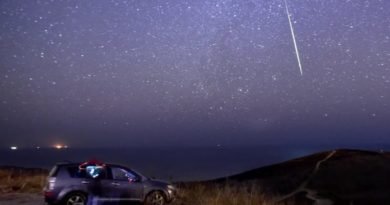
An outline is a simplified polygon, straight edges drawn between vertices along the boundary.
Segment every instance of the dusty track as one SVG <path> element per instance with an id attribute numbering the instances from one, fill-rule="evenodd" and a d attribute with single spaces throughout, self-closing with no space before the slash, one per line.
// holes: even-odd
<path id="1" fill-rule="evenodd" d="M 330 199 L 322 198 L 317 195 L 317 191 L 315 190 L 311 190 L 307 188 L 306 189 L 307 185 L 316 174 L 319 171 L 321 164 L 325 162 L 331 158 L 336 152 L 335 150 L 330 152 L 329 153 L 324 159 L 323 159 L 317 162 L 315 167 L 309 177 L 296 189 L 290 193 L 282 197 L 275 201 L 275 203 L 281 202 L 285 200 L 290 198 L 300 192 L 306 192 L 306 198 L 310 199 L 314 201 L 314 205 L 332 205 L 333 203 Z"/>
<path id="2" fill-rule="evenodd" d="M 18 193 L 10 193 L 6 194 L 0 193 L 0 205 L 45 205 L 42 194 L 38 194 Z"/>

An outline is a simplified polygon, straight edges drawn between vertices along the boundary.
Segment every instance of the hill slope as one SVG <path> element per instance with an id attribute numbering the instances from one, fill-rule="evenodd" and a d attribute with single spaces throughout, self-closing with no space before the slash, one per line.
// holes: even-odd
<path id="1" fill-rule="evenodd" d="M 298 204 L 325 204 L 390 204 L 390 153 L 355 150 L 349 150 L 344 149 L 315 154 L 305 157 L 295 159 L 282 163 L 256 169 L 239 174 L 210 181 L 214 183 L 223 183 L 227 181 L 236 183 L 255 182 L 261 186 L 265 192 L 281 195 L 274 203 L 284 203 L 292 201 Z"/>

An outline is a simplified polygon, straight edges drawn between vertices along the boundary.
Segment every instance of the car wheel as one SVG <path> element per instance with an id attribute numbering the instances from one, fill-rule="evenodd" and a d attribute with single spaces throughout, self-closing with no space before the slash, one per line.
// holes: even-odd
<path id="1" fill-rule="evenodd" d="M 153 191 L 152 193 L 148 194 L 145 200 L 145 205 L 166 205 L 166 201 L 165 196 L 162 192 L 158 191 Z"/>
<path id="2" fill-rule="evenodd" d="M 62 204 L 67 205 L 86 205 L 87 203 L 87 198 L 84 194 L 80 193 L 73 193 L 69 194 L 64 200 L 64 203 Z"/>

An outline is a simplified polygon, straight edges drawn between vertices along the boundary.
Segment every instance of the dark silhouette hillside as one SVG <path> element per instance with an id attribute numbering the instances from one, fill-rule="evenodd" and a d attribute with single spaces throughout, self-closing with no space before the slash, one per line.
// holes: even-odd
<path id="1" fill-rule="evenodd" d="M 390 153 L 386 152 L 379 152 L 341 149 L 336 151 L 323 152 L 273 165 L 256 169 L 239 174 L 210 181 L 212 183 L 225 183 L 227 182 L 236 184 L 252 182 L 258 184 L 267 193 L 281 195 L 274 203 L 315 204 L 346 204 L 390 204 Z"/>

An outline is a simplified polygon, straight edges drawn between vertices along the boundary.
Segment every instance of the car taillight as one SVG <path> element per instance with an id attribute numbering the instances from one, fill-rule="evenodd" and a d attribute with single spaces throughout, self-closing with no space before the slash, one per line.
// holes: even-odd
<path id="1" fill-rule="evenodd" d="M 49 198 L 53 196 L 55 194 L 53 192 L 49 191 L 44 191 L 44 195 L 45 197 L 49 197 Z"/>
<path id="2" fill-rule="evenodd" d="M 53 190 L 55 185 L 55 180 L 56 182 L 55 178 L 52 178 L 48 180 L 48 188 L 47 186 L 48 190 Z"/>

